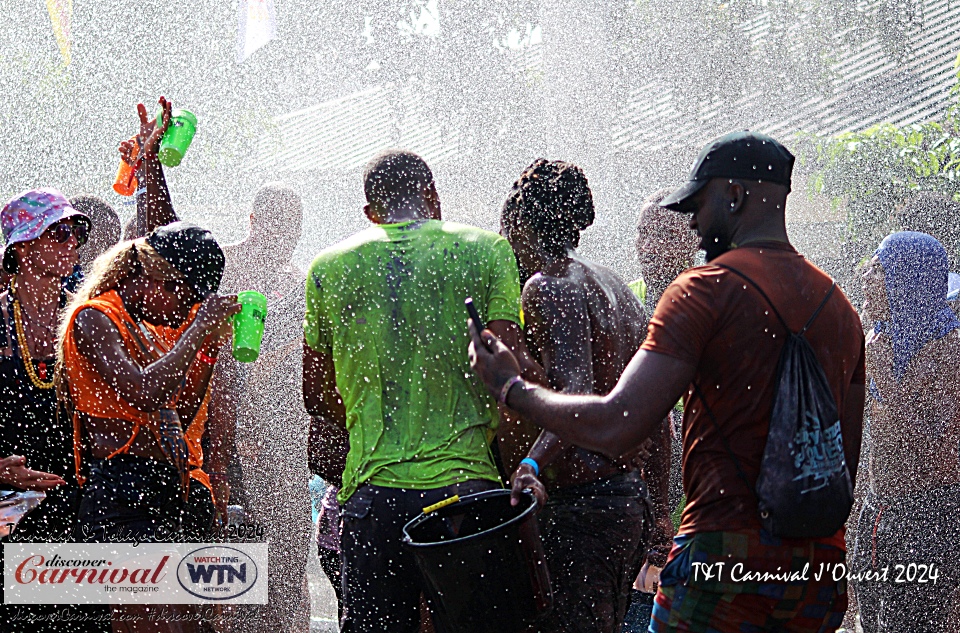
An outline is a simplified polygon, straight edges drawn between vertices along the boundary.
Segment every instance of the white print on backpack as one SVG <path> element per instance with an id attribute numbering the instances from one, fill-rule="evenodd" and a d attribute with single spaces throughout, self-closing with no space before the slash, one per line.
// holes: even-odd
<path id="1" fill-rule="evenodd" d="M 810 478 L 812 486 L 802 490 L 801 494 L 821 489 L 828 484 L 830 478 L 841 473 L 845 467 L 845 457 L 843 451 L 841 428 L 839 419 L 832 425 L 821 431 L 820 421 L 811 411 L 805 412 L 806 423 L 799 428 L 794 441 L 794 465 L 799 473 L 793 480 L 798 481 Z M 819 437 L 822 431 L 823 437 Z"/>

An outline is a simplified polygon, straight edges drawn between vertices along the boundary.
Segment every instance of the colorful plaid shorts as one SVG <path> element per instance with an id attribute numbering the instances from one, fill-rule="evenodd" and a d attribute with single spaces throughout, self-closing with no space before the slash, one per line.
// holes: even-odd
<path id="1" fill-rule="evenodd" d="M 649 629 L 650 633 L 676 632 L 719 633 L 832 633 L 840 626 L 847 607 L 845 553 L 842 549 L 809 540 L 776 538 L 765 532 L 708 532 L 677 537 L 666 566 L 663 570 Z"/>

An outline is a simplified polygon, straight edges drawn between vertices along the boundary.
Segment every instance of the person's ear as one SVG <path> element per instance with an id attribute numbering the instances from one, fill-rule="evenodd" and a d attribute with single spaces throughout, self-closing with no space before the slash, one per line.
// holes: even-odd
<path id="1" fill-rule="evenodd" d="M 429 210 L 429 219 L 436 220 L 441 220 L 441 208 L 438 194 L 436 188 L 435 182 L 433 180 L 423 188 L 423 197 Z"/>
<path id="2" fill-rule="evenodd" d="M 738 213 L 742 208 L 746 198 L 749 193 L 745 187 L 741 182 L 734 180 L 728 186 L 726 194 L 727 202 L 729 206 L 728 210 L 732 214 Z"/>
<path id="3" fill-rule="evenodd" d="M 370 203 L 368 202 L 363 208 L 365 214 L 369 221 L 375 224 L 381 224 L 382 215 L 379 210 L 379 206 L 374 203 Z"/>

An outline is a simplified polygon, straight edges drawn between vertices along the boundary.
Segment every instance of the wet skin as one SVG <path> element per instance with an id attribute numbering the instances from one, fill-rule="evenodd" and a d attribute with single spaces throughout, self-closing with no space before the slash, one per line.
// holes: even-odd
<path id="1" fill-rule="evenodd" d="M 662 426 L 663 420 L 693 380 L 697 368 L 693 363 L 641 349 L 633 356 L 613 390 L 605 396 L 558 394 L 547 389 L 527 385 L 523 388 L 515 387 L 508 394 L 509 407 L 574 444 L 616 459 L 636 448 Z M 736 243 L 743 245 L 755 241 L 773 240 L 787 242 L 784 210 L 787 188 L 714 178 L 692 200 L 693 211 L 690 226 L 699 233 L 709 258 L 715 257 Z M 472 366 L 492 392 L 498 393 L 505 383 L 519 373 L 519 366 L 510 351 L 489 331 L 479 336 L 471 330 L 470 358 Z M 849 464 L 858 464 L 865 391 L 864 385 L 851 384 L 841 408 L 845 455 Z"/>
<path id="2" fill-rule="evenodd" d="M 541 361 L 552 389 L 568 393 L 608 393 L 615 385 L 620 375 L 644 338 L 646 320 L 642 306 L 623 281 L 607 268 L 571 256 L 558 259 L 541 266 L 525 257 L 530 247 L 526 242 L 529 236 L 512 232 L 511 243 L 515 244 L 524 269 L 542 269 L 525 283 L 522 297 L 528 349 Z M 630 460 L 611 460 L 599 454 L 560 442 L 556 435 L 542 434 L 528 455 L 540 464 L 543 482 L 551 489 L 595 481 L 624 470 Z M 517 472 L 521 477 L 529 467 L 525 465 Z"/>
<path id="3" fill-rule="evenodd" d="M 57 338 L 57 320 L 61 291 L 61 279 L 71 274 L 78 259 L 77 253 L 78 243 L 75 235 L 71 234 L 65 242 L 58 242 L 55 237 L 58 224 L 75 225 L 75 219 L 67 219 L 49 226 L 40 237 L 30 241 L 14 244 L 18 263 L 17 286 L 17 298 L 21 304 L 22 319 L 30 354 L 33 359 L 50 359 L 54 357 Z M 6 289 L 0 296 L 0 309 L 7 324 L 8 293 Z M 5 356 L 9 356 L 13 351 L 8 347 L 0 351 Z"/>
<path id="4" fill-rule="evenodd" d="M 941 338 L 927 343 L 910 362 L 900 382 L 893 377 L 893 353 L 890 337 L 870 330 L 866 342 L 867 379 L 873 379 L 883 402 L 870 398 L 871 422 L 869 468 L 870 485 L 879 496 L 888 498 L 937 488 L 960 482 L 960 460 L 957 453 L 960 448 L 960 331 L 956 330 Z M 864 309 L 867 317 L 873 322 L 891 318 L 882 264 L 875 256 L 866 268 L 862 279 L 865 298 Z"/>
<path id="5" fill-rule="evenodd" d="M 78 315 L 74 325 L 78 349 L 126 402 L 146 412 L 156 411 L 167 403 L 174 388 L 168 383 L 176 377 L 177 383 L 186 375 L 187 381 L 178 401 L 177 412 L 185 429 L 189 427 L 200 406 L 212 373 L 211 367 L 204 363 L 191 364 L 202 345 L 207 355 L 215 356 L 227 327 L 225 317 L 218 317 L 219 313 L 240 310 L 235 298 L 210 296 L 201 312 L 180 339 L 190 337 L 182 346 L 179 340 L 161 361 L 145 356 L 131 357 L 113 323 L 99 311 L 88 309 Z M 178 221 L 156 153 L 168 124 L 172 105 L 161 95 L 158 101 L 163 113 L 162 120 L 149 119 L 143 103 L 137 105 L 140 128 L 136 139 L 142 149 L 138 177 L 145 191 L 138 198 L 135 218 L 128 225 L 124 240 L 143 237 L 158 227 Z M 161 282 L 141 276 L 123 281 L 117 288 L 131 317 L 153 324 L 176 328 L 182 325 L 199 299 L 184 281 Z M 126 420 L 98 418 L 81 413 L 84 427 L 90 436 L 93 457 L 105 457 L 124 445 L 131 436 L 132 424 Z M 130 448 L 130 454 L 162 461 L 166 459 L 150 432 L 139 433 Z M 133 143 L 124 140 L 119 149 L 122 159 L 132 164 Z"/>
<path id="6" fill-rule="evenodd" d="M 189 427 L 203 400 L 212 372 L 212 366 L 205 363 L 192 363 L 202 346 L 208 355 L 216 351 L 229 331 L 229 317 L 241 309 L 234 296 L 219 296 L 213 293 L 203 301 L 195 318 L 170 351 L 158 359 L 144 355 L 131 356 L 117 328 L 104 313 L 89 308 L 80 312 L 75 321 L 74 330 L 78 350 L 123 400 L 135 408 L 148 413 L 157 411 L 168 403 L 186 376 L 186 382 L 177 401 L 177 412 L 185 429 Z M 164 283 L 141 275 L 122 281 L 117 290 L 132 317 L 175 328 L 183 324 L 196 300 L 188 286 L 181 284 L 171 293 Z M 83 423 L 90 437 L 92 457 L 104 458 L 124 445 L 131 435 L 133 425 L 125 420 L 101 418 L 83 415 Z M 162 461 L 166 459 L 152 433 L 140 433 L 130 448 L 130 454 Z"/>

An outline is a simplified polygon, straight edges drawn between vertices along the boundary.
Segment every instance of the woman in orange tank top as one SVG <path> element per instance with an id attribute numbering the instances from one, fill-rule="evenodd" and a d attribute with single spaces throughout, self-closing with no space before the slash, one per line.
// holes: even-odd
<path id="1" fill-rule="evenodd" d="M 235 297 L 216 295 L 223 269 L 223 253 L 209 231 L 180 222 L 159 228 L 145 238 L 122 243 L 98 259 L 89 278 L 68 308 L 61 337 L 61 371 L 58 377 L 58 393 L 73 415 L 74 451 L 78 478 L 82 486 L 77 538 L 84 541 L 173 540 L 202 538 L 213 520 L 213 501 L 206 475 L 201 471 L 196 423 L 205 404 L 212 369 L 224 336 L 229 333 L 228 318 L 240 310 Z"/>

